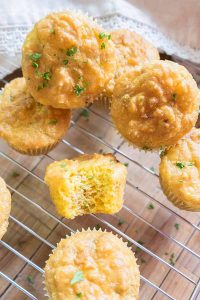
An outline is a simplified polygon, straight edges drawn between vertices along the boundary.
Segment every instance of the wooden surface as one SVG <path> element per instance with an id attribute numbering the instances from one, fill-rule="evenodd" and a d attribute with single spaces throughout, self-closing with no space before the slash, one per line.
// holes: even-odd
<path id="1" fill-rule="evenodd" d="M 197 258 L 175 242 L 176 240 L 200 255 L 200 233 L 188 223 L 182 219 L 178 215 L 182 216 L 193 224 L 198 225 L 200 220 L 198 213 L 191 213 L 178 210 L 167 201 L 160 188 L 158 177 L 142 169 L 139 164 L 158 172 L 159 157 L 158 153 L 146 153 L 128 146 L 116 132 L 110 120 L 106 110 L 101 104 L 96 104 L 90 107 L 89 118 L 82 116 L 80 111 L 76 111 L 73 116 L 76 125 L 70 127 L 64 139 L 72 145 L 71 147 L 62 142 L 46 156 L 34 157 L 23 156 L 14 151 L 2 141 L 0 145 L 1 151 L 9 157 L 43 179 L 46 166 L 55 159 L 70 158 L 79 154 L 72 146 L 78 148 L 85 153 L 104 152 L 117 153 L 112 148 L 108 147 L 107 143 L 125 154 L 115 154 L 120 161 L 128 164 L 128 180 L 124 197 L 126 206 L 115 216 L 101 215 L 96 216 L 106 221 L 136 241 L 142 242 L 143 246 L 167 262 L 172 262 L 176 268 L 196 282 L 200 279 L 200 262 Z M 93 216 L 89 215 L 77 218 L 71 221 L 61 218 L 56 212 L 49 195 L 47 187 L 43 183 L 3 156 L 0 156 L 0 174 L 8 184 L 26 197 L 24 198 L 15 192 L 12 193 L 12 210 L 11 215 L 54 245 L 70 231 L 50 217 L 44 212 L 33 205 L 27 199 L 31 200 L 61 220 L 73 230 L 97 226 L 104 228 L 111 229 Z M 140 267 L 141 274 L 146 278 L 154 283 L 178 300 L 188 300 L 195 286 L 182 276 L 158 260 L 133 245 L 132 248 L 136 253 Z M 0 244 L 0 270 L 6 274 L 41 300 L 45 299 L 43 288 L 43 278 L 41 274 Z M 8 231 L 2 240 L 8 244 L 42 268 L 50 253 L 51 249 L 12 220 L 10 220 Z M 0 299 L 7 300 L 24 300 L 29 298 L 6 281 L 0 277 Z M 168 299 L 141 279 L 140 300 L 160 300 Z M 94 134 L 97 138 L 90 136 L 87 132 Z M 123 224 L 119 224 L 119 220 L 124 220 Z M 179 224 L 177 229 L 174 224 Z M 170 207 L 168 211 L 165 206 Z M 135 161 L 131 162 L 129 158 Z"/>

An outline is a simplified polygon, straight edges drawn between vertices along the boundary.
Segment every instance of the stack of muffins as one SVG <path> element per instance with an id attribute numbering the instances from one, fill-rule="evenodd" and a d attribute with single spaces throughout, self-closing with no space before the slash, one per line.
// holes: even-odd
<path id="1" fill-rule="evenodd" d="M 56 146 L 68 128 L 72 109 L 82 108 L 102 98 L 107 99 L 112 118 L 118 132 L 132 145 L 142 150 L 162 150 L 160 169 L 160 180 L 163 190 L 169 199 L 180 208 L 200 212 L 200 131 L 193 128 L 197 120 L 200 101 L 200 93 L 192 76 L 184 67 L 169 61 L 162 61 L 156 48 L 136 33 L 123 29 L 107 32 L 92 19 L 80 13 L 68 11 L 49 15 L 38 22 L 27 36 L 22 49 L 22 69 L 24 78 L 18 78 L 7 84 L 0 98 L 0 135 L 16 150 L 27 155 L 36 155 L 45 154 Z M 45 269 L 45 279 L 47 292 L 50 299 L 138 299 L 139 289 L 139 272 L 134 255 L 124 243 L 110 233 L 92 230 L 78 233 L 61 241 L 47 262 Z M 114 155 L 94 154 L 81 156 L 72 160 L 66 159 L 49 165 L 47 169 L 45 179 L 58 212 L 63 216 L 70 218 L 89 213 L 117 213 L 123 205 L 123 195 L 127 171 L 126 167 L 115 159 Z"/>

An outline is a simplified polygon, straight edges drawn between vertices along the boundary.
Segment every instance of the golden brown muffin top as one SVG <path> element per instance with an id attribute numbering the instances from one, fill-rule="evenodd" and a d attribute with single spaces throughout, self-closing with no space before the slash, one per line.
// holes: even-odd
<path id="1" fill-rule="evenodd" d="M 34 149 L 44 147 L 56 142 L 63 136 L 69 124 L 71 114 L 69 110 L 55 109 L 49 106 L 44 106 L 41 104 L 36 102 L 27 90 L 26 82 L 24 78 L 16 78 L 6 85 L 0 100 L 0 136 L 5 139 L 11 144 L 17 148 L 22 150 L 28 148 Z"/>
<path id="2" fill-rule="evenodd" d="M 88 231 L 79 232 L 65 239 L 61 240 L 46 263 L 45 272 L 45 279 L 46 287 L 51 300 L 77 299 L 78 295 L 83 299 L 88 300 L 92 299 L 99 300 L 105 299 L 106 300 L 137 300 L 139 292 L 139 283 L 140 279 L 139 270 L 133 253 L 121 239 L 111 233 L 93 230 L 86 230 Z"/>
<path id="3" fill-rule="evenodd" d="M 182 66 L 173 62 L 167 61 L 159 61 L 159 60 L 144 65 L 138 66 L 118 78 L 115 86 L 113 99 L 111 105 L 111 114 L 114 122 L 119 132 L 131 143 L 141 148 L 149 149 L 150 148 L 159 148 L 165 146 L 169 146 L 175 143 L 182 137 L 191 130 L 197 119 L 200 100 L 200 95 L 199 90 L 191 74 Z"/>
<path id="4" fill-rule="evenodd" d="M 189 136 L 179 141 L 177 145 L 171 147 L 161 159 L 160 168 L 160 176 L 161 184 L 166 194 L 171 193 L 174 199 L 176 199 L 174 204 L 185 210 L 200 211 L 200 129 L 193 129 Z"/>
<path id="5" fill-rule="evenodd" d="M 8 224 L 8 219 L 10 214 L 11 206 L 11 196 L 9 190 L 7 189 L 5 181 L 0 177 L 0 240 L 6 231 Z"/>
<path id="6" fill-rule="evenodd" d="M 159 59 L 159 53 L 157 49 L 149 42 L 143 38 L 143 37 L 136 33 L 127 29 L 118 29 L 111 32 L 111 38 L 115 45 L 117 49 L 118 57 L 117 61 L 120 68 L 123 67 L 133 67 L 140 64 L 146 63 L 150 61 Z"/>
<path id="7" fill-rule="evenodd" d="M 89 102 L 93 101 L 103 90 L 108 81 L 113 78 L 116 67 L 115 47 L 108 34 L 90 18 L 80 13 L 68 12 L 56 13 L 51 14 L 39 21 L 28 35 L 23 46 L 23 55 L 22 64 L 23 74 L 27 81 L 27 85 L 35 99 L 41 103 L 51 105 L 58 108 L 74 108 L 83 107 Z"/>

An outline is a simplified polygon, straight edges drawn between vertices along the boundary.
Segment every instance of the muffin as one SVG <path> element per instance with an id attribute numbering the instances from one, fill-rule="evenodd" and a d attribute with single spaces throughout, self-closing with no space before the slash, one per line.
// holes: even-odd
<path id="1" fill-rule="evenodd" d="M 127 172 L 127 168 L 122 163 L 118 162 L 112 154 L 93 154 L 89 155 L 85 154 L 70 160 L 66 159 L 61 161 L 54 162 L 47 167 L 45 177 L 45 181 L 49 187 L 52 198 L 59 214 L 65 217 L 72 219 L 77 216 L 92 213 L 104 213 L 113 214 L 117 212 L 121 209 L 123 202 L 123 195 Z"/>
<path id="2" fill-rule="evenodd" d="M 130 71 L 123 74 L 117 79 L 111 104 L 111 113 L 114 124 L 121 135 L 131 144 L 145 150 L 167 147 L 176 143 L 181 138 L 190 131 L 195 124 L 198 116 L 198 110 L 200 102 L 200 95 L 199 90 L 191 74 L 182 66 L 176 63 L 167 60 L 163 61 L 158 60 L 134 68 Z"/>
<path id="3" fill-rule="evenodd" d="M 56 108 L 68 109 L 75 108 L 80 108 L 95 100 L 101 93 L 104 89 L 105 85 L 113 78 L 116 68 L 116 62 L 115 47 L 108 34 L 90 18 L 80 13 L 70 11 L 59 13 L 53 13 L 38 22 L 33 29 L 27 36 L 22 49 L 22 65 L 23 75 L 27 81 L 27 85 L 33 97 L 43 104 L 50 105 Z"/>
<path id="4" fill-rule="evenodd" d="M 8 226 L 8 221 L 10 213 L 11 207 L 11 195 L 8 189 L 7 189 L 5 181 L 0 177 L 0 239 L 2 238 L 6 231 Z"/>
<path id="5" fill-rule="evenodd" d="M 161 186 L 163 190 L 167 197 L 173 204 L 181 209 L 192 211 L 200 211 L 200 129 L 193 129 L 191 133 L 185 138 L 181 140 L 174 146 L 167 150 L 167 152 L 162 156 L 160 166 L 160 180 Z"/>
<path id="6" fill-rule="evenodd" d="M 117 50 L 118 60 L 117 59 L 118 67 L 117 72 L 118 74 L 123 71 L 135 66 L 149 62 L 153 60 L 158 60 L 160 59 L 158 50 L 150 43 L 143 38 L 143 37 L 136 33 L 127 29 L 118 29 L 111 32 L 111 38 L 115 45 Z"/>
<path id="7" fill-rule="evenodd" d="M 71 115 L 70 110 L 65 110 L 57 109 L 37 103 L 27 90 L 26 82 L 24 78 L 18 78 L 13 80 L 5 86 L 2 96 L 0 98 L 0 136 L 7 141 L 9 145 L 19 152 L 24 154 L 33 155 L 38 155 L 46 153 L 52 149 L 60 140 L 65 133 L 69 125 Z"/>
<path id="8" fill-rule="evenodd" d="M 78 232 L 71 236 L 61 240 L 51 255 L 46 263 L 45 270 L 45 281 L 46 289 L 51 300 L 80 299 L 89 300 L 93 299 L 98 300 L 126 300 L 138 300 L 139 294 L 140 276 L 139 271 L 134 254 L 121 239 L 111 233 L 93 230 Z"/>

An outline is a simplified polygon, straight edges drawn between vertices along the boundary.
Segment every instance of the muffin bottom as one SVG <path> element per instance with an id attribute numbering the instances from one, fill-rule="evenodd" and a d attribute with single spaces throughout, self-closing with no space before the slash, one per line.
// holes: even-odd
<path id="1" fill-rule="evenodd" d="M 160 180 L 160 184 L 164 193 L 170 202 L 180 209 L 195 212 L 200 212 L 200 201 L 199 203 L 199 207 L 195 205 L 194 206 L 189 204 L 189 202 L 184 201 L 181 199 L 175 196 L 174 193 L 172 193 L 169 187 L 165 185 L 160 177 L 159 176 Z"/>
<path id="2" fill-rule="evenodd" d="M 11 148 L 20 153 L 26 155 L 33 156 L 37 156 L 41 155 L 46 154 L 56 147 L 59 143 L 61 140 L 61 139 L 59 140 L 54 143 L 47 146 L 35 149 L 29 149 L 23 150 L 18 148 L 10 143 L 8 143 L 11 147 Z"/>

